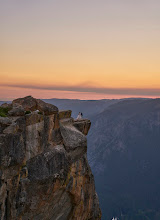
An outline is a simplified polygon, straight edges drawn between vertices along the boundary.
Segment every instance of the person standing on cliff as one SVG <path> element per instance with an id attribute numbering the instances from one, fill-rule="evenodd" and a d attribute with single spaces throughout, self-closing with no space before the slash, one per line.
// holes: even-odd
<path id="1" fill-rule="evenodd" d="M 80 111 L 76 119 L 78 120 L 82 119 L 83 115 Z"/>

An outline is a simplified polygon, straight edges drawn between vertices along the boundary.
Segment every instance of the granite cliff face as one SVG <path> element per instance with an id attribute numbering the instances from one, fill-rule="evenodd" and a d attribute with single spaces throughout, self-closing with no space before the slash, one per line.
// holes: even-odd
<path id="1" fill-rule="evenodd" d="M 90 121 L 86 119 L 77 121 L 71 118 L 71 111 L 60 111 L 54 106 L 28 96 L 24 98 L 15 100 L 10 104 L 3 104 L 3 107 L 8 109 L 7 117 L 0 117 L 0 219 L 5 220 L 68 220 L 97 220 L 102 218 L 97 195 L 95 191 L 94 178 L 88 163 L 86 154 L 87 150 L 87 141 L 86 136 L 91 125 Z"/>

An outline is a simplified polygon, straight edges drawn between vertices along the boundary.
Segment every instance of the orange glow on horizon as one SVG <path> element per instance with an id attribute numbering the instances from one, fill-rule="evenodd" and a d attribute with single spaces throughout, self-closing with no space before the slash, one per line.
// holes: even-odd
<path id="1" fill-rule="evenodd" d="M 109 94 L 111 95 L 101 93 L 81 92 L 61 91 L 47 90 L 33 89 L 21 88 L 1 87 L 0 85 L 0 100 L 4 101 L 11 100 L 18 98 L 23 97 L 30 95 L 31 95 L 36 98 L 43 99 L 49 99 L 53 98 L 64 99 L 71 99 L 90 100 L 109 99 L 119 99 L 132 97 L 133 98 L 146 98 L 146 96 L 140 95 L 138 96 L 137 94 L 136 96 L 132 95 L 115 95 Z M 160 98 L 160 94 L 159 96 L 147 96 L 147 98 Z"/>
<path id="2" fill-rule="evenodd" d="M 92 4 L 88 1 L 83 0 L 79 2 L 71 0 L 67 3 L 64 1 L 47 1 L 38 0 L 26 2 L 24 1 L 18 2 L 6 1 L 0 2 L 0 23 L 1 27 L 0 44 L 0 99 L 13 98 L 23 94 L 29 95 L 27 91 L 39 98 L 48 97 L 91 99 L 97 99 L 111 97 L 115 98 L 120 97 L 159 97 L 160 81 L 160 12 L 160 3 L 153 4 L 151 1 L 120 1 L 116 0 L 112 1 L 92 1 Z M 114 91 L 113 94 L 104 92 L 105 88 L 110 88 L 114 90 L 126 89 L 126 94 L 119 94 Z M 144 90 L 143 92 L 135 95 L 128 91 L 136 88 Z M 153 90 L 157 89 L 156 96 Z"/>

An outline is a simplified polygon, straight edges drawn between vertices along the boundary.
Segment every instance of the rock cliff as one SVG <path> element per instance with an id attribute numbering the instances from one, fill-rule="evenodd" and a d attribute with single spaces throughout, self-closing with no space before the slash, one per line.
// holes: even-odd
<path id="1" fill-rule="evenodd" d="M 97 195 L 95 191 L 94 178 L 88 163 L 86 154 L 87 152 L 87 141 L 86 136 L 92 123 L 86 119 L 76 121 L 71 116 L 71 111 L 60 111 L 54 106 L 29 96 L 24 98 L 14 100 L 11 104 L 3 104 L 1 108 L 7 109 L 7 117 L 0 117 L 0 219 L 3 220 L 90 220 L 97 220 L 102 218 Z"/>

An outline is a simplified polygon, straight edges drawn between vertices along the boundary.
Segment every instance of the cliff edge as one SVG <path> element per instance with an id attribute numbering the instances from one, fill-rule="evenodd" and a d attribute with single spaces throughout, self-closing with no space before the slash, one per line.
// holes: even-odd
<path id="1" fill-rule="evenodd" d="M 91 123 L 88 119 L 74 120 L 71 116 L 71 111 L 59 111 L 57 107 L 34 98 L 28 95 L 27 97 L 14 100 L 11 104 L 3 104 L 1 108 L 3 109 L 7 117 L 0 117 L 0 219 L 3 220 L 97 220 L 102 218 L 97 195 L 95 191 L 94 178 L 88 163 L 86 154 L 87 152 L 87 141 L 86 136 L 89 130 Z"/>

